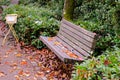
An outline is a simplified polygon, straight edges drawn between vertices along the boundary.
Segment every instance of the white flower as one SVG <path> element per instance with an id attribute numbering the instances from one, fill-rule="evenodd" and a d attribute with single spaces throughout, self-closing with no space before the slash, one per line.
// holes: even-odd
<path id="1" fill-rule="evenodd" d="M 35 21 L 36 24 L 41 25 L 42 23 L 42 21 Z"/>

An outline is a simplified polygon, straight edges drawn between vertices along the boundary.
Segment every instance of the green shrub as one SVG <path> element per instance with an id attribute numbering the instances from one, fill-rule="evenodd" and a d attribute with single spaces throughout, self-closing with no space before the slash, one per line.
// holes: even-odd
<path id="1" fill-rule="evenodd" d="M 43 45 L 39 39 L 38 39 L 40 35 L 49 36 L 55 36 L 59 28 L 58 25 L 59 21 L 57 21 L 57 20 L 52 17 L 54 17 L 53 12 L 49 10 L 44 8 L 40 8 L 28 6 L 19 5 L 15 5 L 13 6 L 9 6 L 9 8 L 5 9 L 3 12 L 3 16 L 5 16 L 7 14 L 14 14 L 12 13 L 16 14 L 14 13 L 18 14 L 18 21 L 16 25 L 15 24 L 15 29 L 19 38 L 27 44 L 30 44 L 36 46 L 38 48 L 42 48 L 43 46 Z"/>
<path id="2" fill-rule="evenodd" d="M 85 28 L 98 34 L 99 36 L 98 40 L 97 41 L 96 50 L 95 48 L 96 53 L 93 55 L 99 55 L 107 49 L 109 49 L 113 47 L 113 46 L 117 46 L 120 47 L 119 44 L 120 46 L 120 28 L 119 30 L 120 26 L 120 18 L 119 20 L 120 16 L 119 14 L 120 10 L 120 3 L 119 1 L 109 0 L 99 1 L 101 0 L 85 0 L 81 2 L 81 4 L 75 8 L 75 15 L 74 13 L 75 20 L 74 22 L 79 25 L 80 25 Z M 78 12 L 79 10 L 79 14 Z"/>
<path id="3" fill-rule="evenodd" d="M 40 7 L 43 7 L 48 9 L 52 11 L 53 11 L 54 18 L 58 19 L 59 20 L 63 19 L 62 18 L 62 14 L 64 2 L 64 0 L 20 0 L 20 4 L 29 5 Z"/>
<path id="4" fill-rule="evenodd" d="M 0 5 L 9 5 L 10 4 L 10 0 L 0 0 Z"/>
<path id="5" fill-rule="evenodd" d="M 94 58 L 94 57 L 91 59 L 87 60 L 81 64 L 76 64 L 74 73 L 73 74 L 73 80 L 104 80 L 102 79 L 107 80 L 119 80 L 120 78 L 119 74 L 120 76 L 120 50 L 119 48 L 115 48 L 115 50 L 113 51 L 107 51 L 102 55 L 97 58 Z"/>

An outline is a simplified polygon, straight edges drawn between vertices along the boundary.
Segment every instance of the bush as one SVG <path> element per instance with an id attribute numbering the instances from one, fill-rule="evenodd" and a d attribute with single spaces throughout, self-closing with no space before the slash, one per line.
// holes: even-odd
<path id="1" fill-rule="evenodd" d="M 85 0 L 75 8 L 75 12 L 74 17 L 75 15 L 75 20 L 74 22 L 79 25 L 80 25 L 85 28 L 91 31 L 95 32 L 99 35 L 99 39 L 97 41 L 96 50 L 95 48 L 96 53 L 93 55 L 99 55 L 107 49 L 109 49 L 113 47 L 114 46 L 120 47 L 119 44 L 120 46 L 120 26 L 119 22 L 120 24 L 120 18 L 119 20 L 120 16 L 119 14 L 120 10 L 120 5 L 119 7 L 120 2 L 119 1 L 109 0 L 102 1 L 96 0 Z M 78 13 L 79 10 L 79 15 Z"/>
<path id="2" fill-rule="evenodd" d="M 42 7 L 46 8 L 52 11 L 53 11 L 54 17 L 55 18 L 59 20 L 63 19 L 62 18 L 62 14 L 64 2 L 64 0 L 20 0 L 20 4 L 29 5 L 35 6 Z"/>
<path id="3" fill-rule="evenodd" d="M 49 36 L 55 36 L 59 28 L 58 25 L 59 21 L 53 18 L 54 17 L 53 12 L 44 8 L 40 8 L 28 6 L 19 5 L 15 5 L 13 6 L 9 6 L 9 8 L 5 9 L 3 12 L 3 16 L 5 16 L 7 14 L 11 14 L 15 13 L 18 14 L 18 21 L 16 25 L 15 24 L 15 29 L 19 38 L 27 44 L 30 44 L 36 46 L 38 48 L 42 48 L 43 46 L 42 42 L 38 39 L 40 35 Z"/>
<path id="4" fill-rule="evenodd" d="M 0 0 L 0 5 L 9 5 L 10 4 L 10 0 Z"/>
<path id="5" fill-rule="evenodd" d="M 80 64 L 76 64 L 74 73 L 73 74 L 73 80 L 104 80 L 102 79 L 107 80 L 119 80 L 120 78 L 120 71 L 119 73 L 120 69 L 120 50 L 119 48 L 115 48 L 115 50 L 113 51 L 107 51 L 102 55 L 97 58 L 94 58 L 94 57 L 91 59 L 87 60 L 81 64 L 79 65 Z"/>

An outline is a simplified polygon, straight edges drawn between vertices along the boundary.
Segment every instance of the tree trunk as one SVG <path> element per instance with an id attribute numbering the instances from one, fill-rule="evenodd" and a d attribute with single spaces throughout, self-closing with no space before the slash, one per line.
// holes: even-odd
<path id="1" fill-rule="evenodd" d="M 63 14 L 63 18 L 67 20 L 72 20 L 73 19 L 74 7 L 74 0 L 65 0 L 64 3 L 64 7 L 63 11 L 64 9 Z"/>

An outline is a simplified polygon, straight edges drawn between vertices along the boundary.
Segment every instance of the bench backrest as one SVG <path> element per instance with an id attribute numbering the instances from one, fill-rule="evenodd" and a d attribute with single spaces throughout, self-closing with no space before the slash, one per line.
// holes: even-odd
<path id="1" fill-rule="evenodd" d="M 81 26 L 78 26 L 72 23 L 67 21 L 68 20 L 63 19 L 61 22 L 61 24 L 59 32 L 57 36 L 67 44 L 73 48 L 73 50 L 77 51 L 79 54 L 82 54 L 82 56 L 87 57 L 91 55 L 91 52 L 93 52 L 95 45 L 96 40 L 95 42 L 96 34 L 97 33 L 93 33 L 80 27 Z"/>
<path id="2" fill-rule="evenodd" d="M 11 0 L 10 3 L 13 4 L 18 4 L 19 2 L 19 0 Z"/>

